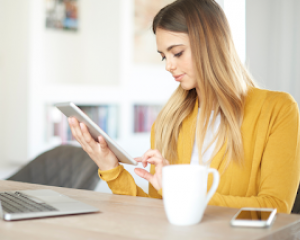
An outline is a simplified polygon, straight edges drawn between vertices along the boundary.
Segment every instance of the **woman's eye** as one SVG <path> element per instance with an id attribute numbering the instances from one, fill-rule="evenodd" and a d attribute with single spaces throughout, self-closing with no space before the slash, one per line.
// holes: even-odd
<path id="1" fill-rule="evenodd" d="M 162 61 L 163 61 L 167 58 L 164 57 L 162 57 Z"/>
<path id="2" fill-rule="evenodd" d="M 182 55 L 183 51 L 174 55 L 176 57 L 180 57 Z"/>

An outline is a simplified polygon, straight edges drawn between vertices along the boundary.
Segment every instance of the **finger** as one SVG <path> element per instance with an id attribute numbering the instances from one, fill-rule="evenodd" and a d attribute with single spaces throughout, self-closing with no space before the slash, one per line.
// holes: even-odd
<path id="1" fill-rule="evenodd" d="M 163 158 L 161 154 L 158 150 L 149 149 L 148 152 L 147 150 L 143 156 L 143 159 L 151 158 L 152 157 L 156 157 Z"/>
<path id="2" fill-rule="evenodd" d="M 142 163 L 143 163 L 143 167 L 146 167 L 148 164 L 146 160 L 149 158 L 154 157 L 159 157 L 163 158 L 162 157 L 161 153 L 157 150 L 149 149 L 149 150 L 145 152 L 142 158 L 143 158 Z"/>
<path id="3" fill-rule="evenodd" d="M 144 168 L 147 167 L 148 164 L 147 159 L 149 158 L 142 158 L 142 161 L 141 162 Z"/>
<path id="4" fill-rule="evenodd" d="M 151 174 L 147 171 L 143 169 L 139 168 L 135 168 L 134 170 L 136 174 L 140 177 L 144 178 L 145 179 L 151 183 L 153 178 L 153 175 Z"/>
<path id="5" fill-rule="evenodd" d="M 82 136 L 81 131 L 78 120 L 76 118 L 72 117 L 71 118 L 71 124 L 73 131 L 74 138 L 75 136 L 77 140 L 78 139 Z"/>
<path id="6" fill-rule="evenodd" d="M 143 156 L 145 158 L 154 156 L 158 157 L 162 157 L 161 153 L 157 150 L 156 149 L 152 150 L 154 149 L 150 149 L 146 151 Z"/>
<path id="7" fill-rule="evenodd" d="M 72 118 L 70 116 L 68 119 L 69 126 L 73 136 L 76 137 L 74 135 L 72 122 Z"/>
<path id="8" fill-rule="evenodd" d="M 143 157 L 142 159 L 142 157 L 137 157 L 133 159 L 138 162 L 142 162 Z"/>
<path id="9" fill-rule="evenodd" d="M 69 125 L 73 126 L 72 125 L 73 123 L 72 122 L 72 117 L 68 117 L 68 121 Z"/>
<path id="10" fill-rule="evenodd" d="M 164 159 L 156 157 L 154 157 L 146 159 L 146 162 L 152 164 L 156 166 L 164 166 Z"/>
<path id="11" fill-rule="evenodd" d="M 82 148 L 87 152 L 89 152 L 91 151 L 91 147 L 85 140 L 82 133 L 82 128 L 81 130 L 80 124 L 78 120 L 76 118 L 72 117 L 73 134 L 73 135 L 77 141 L 81 144 Z"/>
<path id="12" fill-rule="evenodd" d="M 75 139 L 76 139 L 82 146 L 81 141 L 78 136 L 78 131 L 76 129 L 76 122 L 77 120 L 75 118 L 71 117 L 69 119 L 69 123 L 72 134 Z"/>
<path id="13" fill-rule="evenodd" d="M 105 153 L 105 152 L 109 151 L 109 148 L 106 141 L 105 141 L 104 137 L 100 136 L 99 135 L 98 139 L 101 150 L 101 151 Z"/>
<path id="14" fill-rule="evenodd" d="M 93 138 L 90 133 L 87 127 L 84 123 L 80 123 L 80 126 L 83 138 L 85 142 L 86 143 L 93 149 L 98 149 L 98 147 L 97 143 Z"/>

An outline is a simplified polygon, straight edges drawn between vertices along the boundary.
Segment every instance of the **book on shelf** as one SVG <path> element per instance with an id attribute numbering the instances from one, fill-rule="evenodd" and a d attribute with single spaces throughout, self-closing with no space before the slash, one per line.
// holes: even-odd
<path id="1" fill-rule="evenodd" d="M 151 130 L 151 128 L 158 114 L 162 108 L 162 106 L 160 105 L 134 105 L 134 132 L 137 133 L 150 132 Z"/>
<path id="2" fill-rule="evenodd" d="M 118 113 L 119 113 L 117 105 L 76 105 L 86 114 L 105 132 L 113 139 L 117 139 L 118 137 L 119 118 Z M 55 106 L 49 105 L 47 111 L 47 140 L 55 138 L 60 140 L 62 144 L 70 142 L 75 140 L 73 136 L 67 120 L 67 117 L 62 114 Z"/>

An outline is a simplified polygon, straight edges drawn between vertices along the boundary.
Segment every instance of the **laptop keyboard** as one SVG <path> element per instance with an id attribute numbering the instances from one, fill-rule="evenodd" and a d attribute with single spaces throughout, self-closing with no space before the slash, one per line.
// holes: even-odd
<path id="1" fill-rule="evenodd" d="M 58 210 L 51 206 L 45 203 L 42 203 L 36 202 L 24 194 L 23 194 L 19 192 L 12 193 L 6 192 L 2 193 L 0 193 L 0 202 L 1 200 L 2 209 L 8 213 L 22 213 L 37 212 L 41 212 L 58 211 Z"/>

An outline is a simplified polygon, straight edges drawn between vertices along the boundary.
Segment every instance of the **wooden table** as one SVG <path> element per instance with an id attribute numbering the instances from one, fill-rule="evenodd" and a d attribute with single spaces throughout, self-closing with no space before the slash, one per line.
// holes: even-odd
<path id="1" fill-rule="evenodd" d="M 162 200 L 138 197 L 124 196 L 107 194 L 85 190 L 81 190 L 65 188 L 52 187 L 4 180 L 0 182 L 0 191 L 34 189 L 51 189 L 73 198 L 94 206 L 98 208 L 102 212 L 98 213 L 65 216 L 9 222 L 0 220 L 0 239 L 31 239 L 73 239 L 126 239 L 130 240 L 139 239 L 170 239 L 174 240 L 178 239 L 182 240 L 195 239 L 269 239 L 300 239 L 300 215 L 292 214 L 278 214 L 274 223 L 271 227 L 266 229 L 246 228 L 234 228 L 229 225 L 229 221 L 237 211 L 236 209 L 212 206 L 208 206 L 201 222 L 195 225 L 182 227 L 173 225 L 168 222 L 165 214 Z"/>

